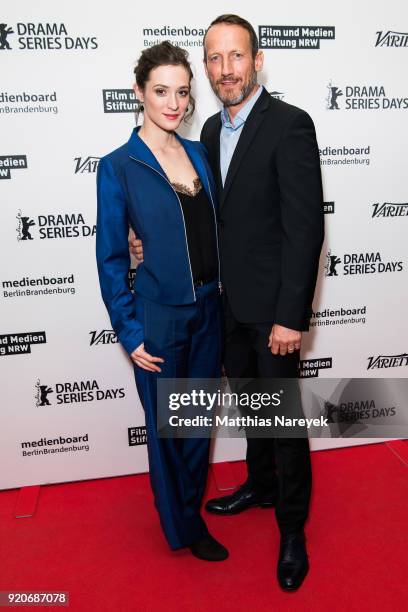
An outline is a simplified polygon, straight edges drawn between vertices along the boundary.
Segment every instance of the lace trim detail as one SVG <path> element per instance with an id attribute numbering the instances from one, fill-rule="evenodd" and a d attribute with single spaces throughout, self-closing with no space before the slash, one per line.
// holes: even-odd
<path id="1" fill-rule="evenodd" d="M 199 193 L 202 188 L 202 184 L 199 177 L 196 177 L 193 182 L 193 188 L 191 188 L 184 184 L 176 182 L 171 182 L 172 185 L 176 191 L 186 195 L 194 197 L 195 196 Z"/>

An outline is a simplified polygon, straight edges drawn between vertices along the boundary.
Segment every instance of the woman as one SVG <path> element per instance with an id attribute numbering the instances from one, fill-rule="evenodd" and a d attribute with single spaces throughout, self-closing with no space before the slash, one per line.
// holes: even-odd
<path id="1" fill-rule="evenodd" d="M 186 51 L 166 41 L 143 51 L 135 69 L 135 94 L 144 106 L 144 125 L 134 129 L 129 141 L 100 160 L 97 179 L 98 201 L 96 248 L 101 292 L 117 336 L 134 363 L 136 384 L 145 413 L 150 476 L 155 502 L 166 538 L 172 550 L 187 546 L 196 557 L 208 560 L 224 560 L 229 552 L 210 535 L 199 512 L 208 470 L 209 439 L 159 438 L 157 431 L 157 378 L 217 378 L 220 374 L 219 262 L 216 229 L 216 207 L 214 182 L 201 144 L 181 138 L 175 132 L 183 119 L 194 111 L 194 101 L 190 93 L 192 74 Z M 133 295 L 128 286 L 129 253 L 128 246 L 129 225 L 144 242 L 144 261 L 138 266 Z"/>

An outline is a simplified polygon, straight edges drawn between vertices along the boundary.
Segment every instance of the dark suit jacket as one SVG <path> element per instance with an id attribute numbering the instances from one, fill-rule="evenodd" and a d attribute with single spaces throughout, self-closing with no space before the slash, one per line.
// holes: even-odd
<path id="1" fill-rule="evenodd" d="M 209 118 L 202 129 L 201 140 L 206 147 L 219 191 L 220 208 L 219 215 L 219 233 L 222 279 L 233 314 L 239 321 L 249 323 L 270 321 L 296 330 L 308 330 L 320 252 L 324 235 L 323 200 L 319 154 L 313 121 L 303 110 L 276 99 L 263 90 L 246 121 L 230 164 L 223 189 L 220 171 L 220 137 L 221 123 L 220 112 Z"/>

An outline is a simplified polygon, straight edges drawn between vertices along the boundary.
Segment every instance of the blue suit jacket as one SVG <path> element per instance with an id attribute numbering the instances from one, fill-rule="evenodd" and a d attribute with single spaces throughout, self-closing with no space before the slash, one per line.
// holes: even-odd
<path id="1" fill-rule="evenodd" d="M 138 134 L 139 128 L 135 128 L 128 142 L 100 160 L 97 175 L 97 208 L 96 253 L 101 293 L 109 314 L 113 328 L 120 342 L 129 354 L 143 342 L 143 325 L 135 318 L 135 300 L 139 294 L 155 302 L 172 305 L 180 305 L 192 303 L 196 300 L 189 256 L 185 225 L 180 201 L 158 161 Z M 203 145 L 177 136 L 190 159 L 214 208 L 215 221 L 217 217 L 216 189 Z M 144 260 L 138 267 L 134 286 L 135 294 L 130 291 L 128 281 L 130 262 L 128 239 L 129 224 L 143 243 Z"/>

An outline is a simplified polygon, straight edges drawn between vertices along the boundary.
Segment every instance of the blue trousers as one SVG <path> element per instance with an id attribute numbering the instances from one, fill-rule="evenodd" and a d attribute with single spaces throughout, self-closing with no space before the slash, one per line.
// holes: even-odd
<path id="1" fill-rule="evenodd" d="M 165 536 L 171 549 L 185 547 L 208 534 L 205 523 L 200 514 L 200 508 L 205 488 L 208 470 L 210 440 L 197 438 L 159 438 L 157 430 L 157 381 L 159 377 L 174 378 L 218 378 L 221 374 L 221 306 L 217 282 L 212 282 L 196 289 L 196 302 L 188 305 L 172 306 L 157 303 L 136 295 L 137 320 L 143 322 L 145 350 L 150 354 L 165 359 L 164 363 L 158 364 L 162 371 L 158 373 L 149 372 L 134 365 L 137 390 L 145 412 L 150 479 L 156 506 Z"/>

